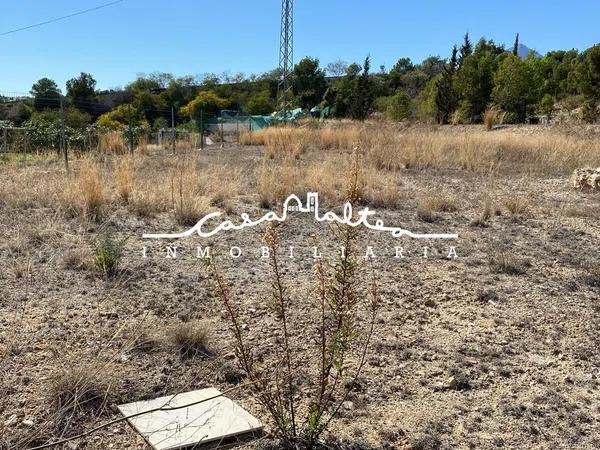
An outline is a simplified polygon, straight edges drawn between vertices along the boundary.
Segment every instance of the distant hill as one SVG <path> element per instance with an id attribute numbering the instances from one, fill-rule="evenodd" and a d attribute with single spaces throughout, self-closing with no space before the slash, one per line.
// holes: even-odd
<path id="1" fill-rule="evenodd" d="M 524 59 L 528 57 L 530 51 L 533 51 L 536 58 L 541 58 L 542 56 L 541 54 L 523 44 L 519 43 L 518 50 L 518 56 L 522 59 Z"/>

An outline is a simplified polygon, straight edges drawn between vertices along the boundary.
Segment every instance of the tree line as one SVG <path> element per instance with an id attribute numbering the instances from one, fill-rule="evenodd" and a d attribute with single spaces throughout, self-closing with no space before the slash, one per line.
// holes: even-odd
<path id="1" fill-rule="evenodd" d="M 467 124 L 480 122 L 485 111 L 492 107 L 502 109 L 508 122 L 522 123 L 538 116 L 551 116 L 559 110 L 571 114 L 575 111 L 582 120 L 593 122 L 600 116 L 600 43 L 585 50 L 551 51 L 542 56 L 530 51 L 528 56 L 519 55 L 519 35 L 510 49 L 484 38 L 473 44 L 468 32 L 460 45 L 452 48 L 447 58 L 432 56 L 415 65 L 409 58 L 400 58 L 389 71 L 383 66 L 373 71 L 368 55 L 360 64 L 337 61 L 321 67 L 318 58 L 305 57 L 295 65 L 292 75 L 293 106 L 314 111 L 325 111 L 334 117 L 362 120 L 376 113 L 397 121 L 408 119 L 439 123 Z M 67 81 L 64 97 L 56 82 L 44 77 L 32 85 L 30 98 L 10 102 L 0 98 L 0 120 L 17 125 L 55 122 L 59 120 L 61 104 L 64 112 L 62 116 L 70 127 L 79 128 L 94 125 L 115 130 L 130 125 L 152 129 L 169 127 L 173 118 L 179 127 L 195 127 L 200 111 L 210 117 L 224 109 L 250 115 L 270 114 L 277 109 L 276 98 L 280 71 L 275 70 L 259 75 L 207 74 L 200 79 L 190 76 L 178 77 L 165 73 L 140 76 L 122 89 L 98 91 L 92 74 L 83 73 Z"/>

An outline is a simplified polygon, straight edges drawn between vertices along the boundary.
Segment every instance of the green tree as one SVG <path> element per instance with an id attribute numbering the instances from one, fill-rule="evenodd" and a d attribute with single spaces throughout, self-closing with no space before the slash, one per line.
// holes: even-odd
<path id="1" fill-rule="evenodd" d="M 347 67 L 346 75 L 342 78 L 334 81 L 326 92 L 324 96 L 326 104 L 331 106 L 333 115 L 337 117 L 346 117 L 350 115 L 350 111 L 352 106 L 353 96 L 357 88 L 358 79 L 361 69 L 360 65 L 353 63 Z"/>
<path id="2" fill-rule="evenodd" d="M 445 69 L 437 80 L 435 99 L 435 104 L 437 112 L 437 122 L 440 124 L 448 123 L 450 115 L 456 107 L 457 99 L 453 84 L 453 73 L 449 66 Z"/>
<path id="3" fill-rule="evenodd" d="M 181 108 L 181 113 L 188 116 L 195 121 L 198 127 L 203 120 L 207 120 L 211 116 L 216 115 L 219 111 L 228 107 L 229 105 L 229 101 L 218 96 L 214 92 L 209 90 L 210 91 L 202 91 L 188 104 Z"/>
<path id="4" fill-rule="evenodd" d="M 275 103 L 268 90 L 264 90 L 259 92 L 251 94 L 248 98 L 245 105 L 245 112 L 249 114 L 258 115 L 264 115 L 269 114 L 274 111 L 275 107 Z"/>
<path id="5" fill-rule="evenodd" d="M 456 45 L 454 45 L 452 50 L 451 57 L 449 62 L 450 68 L 455 73 L 459 66 L 458 61 L 458 49 Z"/>
<path id="6" fill-rule="evenodd" d="M 399 90 L 392 96 L 388 99 L 385 114 L 388 119 L 395 121 L 401 121 L 410 118 L 411 114 L 411 100 L 407 93 L 401 90 Z"/>
<path id="7" fill-rule="evenodd" d="M 320 103 L 327 88 L 325 76 L 325 71 L 319 68 L 319 60 L 315 58 L 306 57 L 299 62 L 294 68 L 292 82 L 292 90 L 301 108 L 308 109 Z"/>
<path id="8" fill-rule="evenodd" d="M 462 47 L 461 45 L 458 63 L 460 67 L 461 66 L 467 57 L 471 55 L 473 51 L 473 47 L 469 36 L 469 33 L 467 32 L 464 37 Z"/>
<path id="9" fill-rule="evenodd" d="M 598 109 L 600 101 L 600 43 L 584 51 L 580 62 L 577 64 L 575 76 L 579 92 L 583 95 L 585 100 L 583 109 L 584 119 L 589 122 L 595 121 L 598 116 Z"/>
<path id="10" fill-rule="evenodd" d="M 370 56 L 367 56 L 364 62 L 361 75 L 357 79 L 355 91 L 352 93 L 349 113 L 351 118 L 358 120 L 364 120 L 372 110 L 373 99 L 372 85 L 370 77 Z"/>
<path id="11" fill-rule="evenodd" d="M 514 114 L 515 119 L 519 122 L 524 122 L 527 116 L 528 109 L 538 101 L 538 88 L 536 85 L 534 73 L 531 67 L 527 62 L 512 54 L 508 54 L 501 63 L 494 77 L 494 86 L 492 96 L 494 102 L 504 110 Z"/>
<path id="12" fill-rule="evenodd" d="M 79 76 L 71 79 L 66 82 L 67 96 L 75 107 L 81 111 L 93 114 L 95 105 L 96 87 L 96 81 L 91 74 L 87 73 L 81 72 Z"/>
<path id="13" fill-rule="evenodd" d="M 545 115 L 549 118 L 551 117 L 554 109 L 554 100 L 551 95 L 546 93 L 542 98 L 539 103 L 538 106 L 538 110 L 541 114 Z"/>
<path id="14" fill-rule="evenodd" d="M 445 65 L 436 83 L 435 104 L 437 113 L 436 116 L 437 123 L 443 124 L 448 123 L 451 114 L 456 109 L 458 98 L 454 86 L 454 75 L 456 71 L 457 62 L 456 58 L 457 52 L 456 46 L 453 46 L 452 53 L 449 63 Z"/>
<path id="15" fill-rule="evenodd" d="M 490 103 L 492 91 L 494 85 L 493 78 L 499 62 L 501 59 L 510 55 L 501 47 L 497 46 L 491 41 L 480 40 L 474 52 L 465 58 L 456 74 L 454 81 L 454 85 L 460 102 L 464 105 L 468 105 L 471 109 L 469 115 L 472 120 L 480 120 L 482 114 Z"/>
<path id="16" fill-rule="evenodd" d="M 56 83 L 52 80 L 48 78 L 42 78 L 32 85 L 30 93 L 34 96 L 33 104 L 34 108 L 39 111 L 47 108 L 52 109 L 58 109 L 60 106 L 60 92 Z"/>
<path id="17" fill-rule="evenodd" d="M 515 41 L 513 47 L 512 53 L 514 56 L 518 56 L 519 44 L 519 33 L 517 33 L 515 39 Z"/>
<path id="18" fill-rule="evenodd" d="M 145 118 L 143 113 L 130 104 L 123 104 L 109 112 L 103 114 L 97 119 L 96 124 L 107 129 L 116 130 L 124 129 L 131 124 L 131 126 L 138 127 L 149 128 L 149 125 Z"/>

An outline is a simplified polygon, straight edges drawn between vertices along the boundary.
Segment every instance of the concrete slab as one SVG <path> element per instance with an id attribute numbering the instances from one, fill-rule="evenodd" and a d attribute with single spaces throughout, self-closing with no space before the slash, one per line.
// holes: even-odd
<path id="1" fill-rule="evenodd" d="M 231 438 L 237 436 L 245 435 L 262 430 L 262 424 L 248 412 L 228 398 L 221 395 L 220 391 L 214 388 L 210 388 L 158 398 L 150 400 L 131 403 L 118 406 L 121 413 L 126 417 L 135 414 L 160 408 L 164 409 L 135 417 L 128 420 L 140 435 L 156 450 L 173 450 L 195 445 L 202 445 Z M 194 405 L 182 407 L 190 404 Z"/>

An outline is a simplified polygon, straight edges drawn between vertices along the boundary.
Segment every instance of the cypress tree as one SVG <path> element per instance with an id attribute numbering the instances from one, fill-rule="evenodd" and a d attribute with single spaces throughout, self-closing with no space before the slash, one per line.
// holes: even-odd
<path id="1" fill-rule="evenodd" d="M 516 36 L 514 44 L 512 53 L 514 54 L 512 55 L 518 56 L 519 44 L 519 33 L 517 33 Z"/>
<path id="2" fill-rule="evenodd" d="M 461 47 L 460 51 L 459 62 L 459 67 L 463 62 L 465 58 L 472 54 L 473 50 L 473 48 L 469 35 L 468 31 L 464 37 L 464 41 Z"/>
<path id="3" fill-rule="evenodd" d="M 454 75 L 457 69 L 457 49 L 454 45 L 449 63 L 445 66 L 436 84 L 435 102 L 437 113 L 437 119 L 438 123 L 443 124 L 448 123 L 451 114 L 456 109 L 457 101 L 457 96 L 454 87 Z"/>
<path id="4" fill-rule="evenodd" d="M 373 101 L 373 97 L 370 73 L 370 56 L 367 56 L 364 62 L 363 71 L 357 81 L 356 90 L 352 97 L 350 112 L 352 118 L 360 120 L 364 120 L 368 115 L 370 113 Z"/>
<path id="5" fill-rule="evenodd" d="M 451 57 L 450 60 L 450 67 L 452 71 L 456 71 L 458 68 L 458 50 L 456 45 L 453 46 Z"/>

